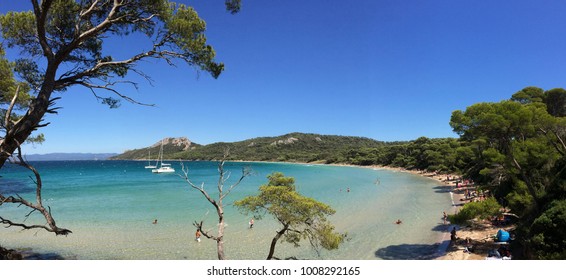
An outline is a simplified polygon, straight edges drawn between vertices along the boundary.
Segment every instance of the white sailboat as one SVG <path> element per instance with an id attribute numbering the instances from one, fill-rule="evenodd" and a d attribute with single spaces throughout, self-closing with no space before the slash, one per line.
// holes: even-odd
<path id="1" fill-rule="evenodd" d="M 175 172 L 175 169 L 171 167 L 171 164 L 161 163 L 159 168 L 155 169 L 152 170 L 153 173 L 171 173 Z"/>
<path id="2" fill-rule="evenodd" d="M 146 169 L 153 169 L 157 168 L 157 159 L 156 161 L 156 165 L 152 165 L 151 162 L 151 151 L 149 151 L 148 161 L 148 165 L 145 166 Z"/>
<path id="3" fill-rule="evenodd" d="M 172 173 L 176 170 L 171 167 L 171 164 L 163 163 L 163 141 L 162 141 L 160 150 L 159 155 L 159 168 L 153 169 L 152 170 L 153 173 Z"/>

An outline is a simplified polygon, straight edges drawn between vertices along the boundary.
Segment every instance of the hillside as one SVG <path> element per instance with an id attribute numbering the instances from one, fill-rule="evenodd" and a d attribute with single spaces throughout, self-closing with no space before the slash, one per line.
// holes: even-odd
<path id="1" fill-rule="evenodd" d="M 309 162 L 322 162 L 335 161 L 335 157 L 353 149 L 372 148 L 382 147 L 385 143 L 364 137 L 337 136 L 300 133 L 292 133 L 275 137 L 265 137 L 255 138 L 237 142 L 227 143 L 222 142 L 205 145 L 197 145 L 193 143 L 187 147 L 180 147 L 172 145 L 164 145 L 164 158 L 173 159 L 200 160 L 219 160 L 223 155 L 225 149 L 229 149 L 230 153 L 229 160 L 270 161 Z M 151 147 L 133 150 L 112 158 L 114 159 L 146 159 L 150 150 L 152 155 L 158 155 L 160 141 L 157 144 Z"/>

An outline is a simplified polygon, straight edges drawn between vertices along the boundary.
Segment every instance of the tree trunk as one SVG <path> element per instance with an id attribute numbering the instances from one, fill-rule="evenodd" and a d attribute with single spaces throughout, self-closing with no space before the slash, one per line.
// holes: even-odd
<path id="1" fill-rule="evenodd" d="M 51 95 L 54 90 L 56 67 L 48 67 L 44 81 L 37 97 L 32 102 L 26 114 L 10 129 L 6 133 L 4 139 L 0 141 L 0 170 L 7 160 L 20 145 L 22 145 L 31 134 L 39 125 L 48 109 Z"/>
<path id="2" fill-rule="evenodd" d="M 527 187 L 527 189 L 529 193 L 533 198 L 533 203 L 537 214 L 539 211 L 539 205 L 536 187 L 532 183 L 530 179 L 526 174 L 524 170 L 513 155 L 511 155 L 511 158 L 514 165 L 519 171 L 522 179 Z"/>
<path id="3" fill-rule="evenodd" d="M 225 260 L 224 243 L 223 239 L 224 231 L 224 222 L 223 211 L 222 202 L 220 201 L 217 208 L 218 215 L 219 219 L 218 230 L 218 235 L 216 240 L 217 242 L 217 251 L 218 259 L 221 260 Z"/>
<path id="4" fill-rule="evenodd" d="M 270 250 L 268 256 L 267 255 L 267 260 L 269 260 L 273 259 L 274 251 L 275 251 L 275 247 L 278 241 L 283 234 L 289 229 L 289 225 L 287 224 L 285 225 L 284 225 L 283 229 L 277 232 L 276 236 L 273 238 L 270 246 Z"/>

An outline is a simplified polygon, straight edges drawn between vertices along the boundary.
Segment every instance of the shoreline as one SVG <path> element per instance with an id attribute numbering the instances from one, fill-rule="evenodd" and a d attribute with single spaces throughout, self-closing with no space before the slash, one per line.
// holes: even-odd
<path id="1" fill-rule="evenodd" d="M 255 161 L 229 161 L 232 162 L 267 163 L 282 163 L 289 164 L 310 165 L 331 166 L 344 167 L 363 168 L 377 170 L 384 170 L 407 173 L 438 181 L 439 186 L 450 188 L 450 193 L 452 204 L 453 212 L 457 213 L 466 202 L 464 192 L 464 188 L 460 188 L 456 189 L 455 178 L 461 178 L 461 175 L 449 174 L 437 174 L 414 170 L 409 170 L 404 168 L 378 165 L 367 165 L 367 166 L 348 164 L 338 164 L 291 162 Z M 446 228 L 439 241 L 436 256 L 431 260 L 485 260 L 484 254 L 472 253 L 464 253 L 464 250 L 458 246 L 456 242 L 451 242 L 450 229 L 452 225 L 448 221 Z M 459 233 L 457 235 L 459 240 L 465 240 L 469 238 L 473 240 L 479 239 L 476 237 L 494 236 L 499 229 L 492 226 L 487 226 L 481 229 L 462 228 L 458 225 L 454 225 Z"/>
<path id="2" fill-rule="evenodd" d="M 463 201 L 464 193 L 455 192 L 453 186 L 454 181 L 447 181 L 448 177 L 453 178 L 460 177 L 453 175 L 441 175 L 429 173 L 425 173 L 421 171 L 413 170 L 409 170 L 402 168 L 392 167 L 388 166 L 374 165 L 365 166 L 349 164 L 329 164 L 317 162 L 310 163 L 300 162 L 288 162 L 266 161 L 228 161 L 226 162 L 253 163 L 279 163 L 288 164 L 307 165 L 330 166 L 345 167 L 362 168 L 376 170 L 384 170 L 407 173 L 431 179 L 439 183 L 439 186 L 444 186 L 450 189 L 450 193 L 452 204 L 455 212 L 464 204 L 458 202 Z M 452 226 L 448 223 L 446 226 L 446 230 L 441 233 L 438 243 L 436 243 L 438 246 L 437 252 L 432 259 L 438 260 L 442 260 L 446 259 L 450 260 L 461 259 L 484 259 L 485 257 L 478 256 L 471 258 L 465 253 L 457 254 L 455 252 L 455 243 L 450 241 L 450 237 L 449 230 Z M 463 238 L 467 238 L 467 233 L 457 227 L 459 231 L 458 237 Z M 493 232 L 492 236 L 496 234 Z"/>
<path id="3" fill-rule="evenodd" d="M 514 226 L 506 226 L 500 227 L 484 221 L 473 226 L 468 226 L 462 227 L 458 225 L 454 225 L 457 230 L 457 240 L 451 241 L 449 231 L 452 226 L 449 221 L 446 225 L 446 230 L 438 244 L 437 256 L 431 260 L 485 260 L 489 251 L 496 246 L 493 241 L 493 237 L 496 235 L 498 230 L 502 229 L 508 231 Z M 415 170 L 409 170 L 402 168 L 376 165 L 368 166 L 362 166 L 343 164 L 330 164 L 328 165 L 369 168 L 376 170 L 382 169 L 391 171 L 408 173 L 432 179 L 436 181 L 442 186 L 450 188 L 450 194 L 454 211 L 456 214 L 468 201 L 465 197 L 465 191 L 470 187 L 462 187 L 456 188 L 455 182 L 453 178 L 462 178 L 458 175 L 450 174 L 439 175 Z M 465 246 L 468 241 L 473 245 L 474 252 L 467 251 Z"/>

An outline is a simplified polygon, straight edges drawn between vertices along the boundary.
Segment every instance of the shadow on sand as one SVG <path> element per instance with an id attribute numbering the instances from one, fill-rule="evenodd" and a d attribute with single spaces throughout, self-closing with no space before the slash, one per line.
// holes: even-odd
<path id="1" fill-rule="evenodd" d="M 34 252 L 30 250 L 22 250 L 20 252 L 24 260 L 62 260 L 66 259 L 64 258 L 60 255 L 55 253 L 40 253 Z"/>
<path id="2" fill-rule="evenodd" d="M 434 189 L 436 193 L 449 193 L 452 189 L 451 187 L 447 186 L 437 186 L 432 189 Z"/>
<path id="3" fill-rule="evenodd" d="M 437 258 L 440 254 L 439 253 L 439 248 L 440 244 L 402 244 L 400 245 L 393 245 L 380 249 L 375 252 L 375 256 L 382 259 L 387 260 L 429 260 Z"/>

